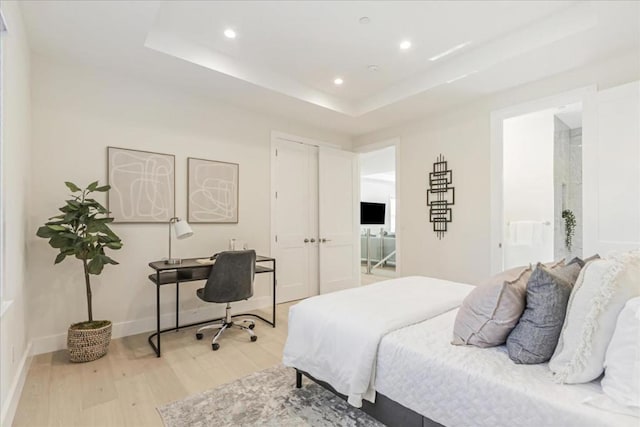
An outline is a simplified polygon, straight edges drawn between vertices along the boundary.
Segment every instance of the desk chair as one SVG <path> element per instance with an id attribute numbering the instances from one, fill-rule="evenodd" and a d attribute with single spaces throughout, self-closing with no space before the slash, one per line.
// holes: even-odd
<path id="1" fill-rule="evenodd" d="M 243 251 L 231 251 L 218 253 L 204 288 L 197 289 L 196 294 L 201 300 L 214 303 L 226 303 L 226 314 L 224 319 L 219 323 L 203 326 L 196 331 L 196 338 L 200 341 L 203 337 L 203 331 L 211 329 L 218 330 L 212 340 L 212 349 L 215 351 L 219 349 L 218 339 L 226 329 L 233 327 L 246 331 L 250 336 L 252 342 L 256 341 L 257 337 L 252 330 L 255 325 L 254 321 L 247 319 L 233 320 L 230 311 L 232 302 L 249 299 L 253 294 L 253 287 L 255 272 L 256 254 L 254 250 L 247 250 Z"/>

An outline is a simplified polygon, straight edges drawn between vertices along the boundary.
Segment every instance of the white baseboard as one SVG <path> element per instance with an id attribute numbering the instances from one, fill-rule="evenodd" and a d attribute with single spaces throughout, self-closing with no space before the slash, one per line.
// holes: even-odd
<path id="1" fill-rule="evenodd" d="M 148 332 L 155 331 L 156 327 L 156 316 L 135 320 L 113 323 L 112 338 L 118 338 Z M 187 310 L 181 310 L 179 314 L 180 318 L 180 324 L 187 324 L 224 316 L 224 305 L 220 304 L 212 304 L 212 307 L 202 307 L 197 309 Z M 41 337 L 32 339 L 31 354 L 34 355 L 66 349 L 67 332 L 64 333 Z M 271 306 L 271 296 L 263 296 L 232 304 L 232 313 L 239 313 Z M 161 327 L 164 328 L 175 326 L 175 311 L 166 309 L 167 312 L 162 314 L 161 319 Z"/>
<path id="2" fill-rule="evenodd" d="M 0 425 L 5 426 L 11 426 L 16 412 L 21 395 L 32 359 L 31 355 L 32 347 L 31 341 L 27 346 L 20 361 L 16 375 L 10 386 L 5 400 L 3 403 L 0 415 Z"/>

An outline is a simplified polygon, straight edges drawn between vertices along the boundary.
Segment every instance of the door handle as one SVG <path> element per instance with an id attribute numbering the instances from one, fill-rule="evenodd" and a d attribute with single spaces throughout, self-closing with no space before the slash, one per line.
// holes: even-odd
<path id="1" fill-rule="evenodd" d="M 319 242 L 324 243 L 329 242 L 332 240 L 330 239 L 323 238 L 319 240 L 321 241 Z"/>
<path id="2" fill-rule="evenodd" d="M 309 243 L 310 240 L 307 238 L 305 238 L 304 241 L 304 243 Z"/>
<path id="3" fill-rule="evenodd" d="M 310 241 L 311 243 L 315 243 L 316 242 L 315 238 L 311 238 Z"/>

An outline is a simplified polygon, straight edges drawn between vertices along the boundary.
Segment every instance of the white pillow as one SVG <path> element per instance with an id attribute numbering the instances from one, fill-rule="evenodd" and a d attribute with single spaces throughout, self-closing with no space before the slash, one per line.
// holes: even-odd
<path id="1" fill-rule="evenodd" d="M 606 353 L 605 364 L 605 375 L 601 383 L 603 392 L 616 402 L 622 405 L 640 408 L 640 296 L 628 301 L 618 317 L 616 328 Z"/>
<path id="2" fill-rule="evenodd" d="M 640 250 L 617 255 L 606 259 L 590 261 L 581 271 L 570 297 L 562 332 L 557 347 L 548 365 L 558 381 L 564 383 L 584 383 L 596 379 L 603 371 L 605 354 L 614 331 L 617 318 L 624 305 L 629 299 L 640 295 Z"/>

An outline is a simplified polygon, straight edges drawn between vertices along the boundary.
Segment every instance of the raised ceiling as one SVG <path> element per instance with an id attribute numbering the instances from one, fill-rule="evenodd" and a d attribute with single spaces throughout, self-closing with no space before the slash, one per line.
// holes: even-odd
<path id="1" fill-rule="evenodd" d="M 640 10 L 638 2 L 505 1 L 442 1 L 404 2 L 364 1 L 360 2 L 272 1 L 253 2 L 199 1 L 134 2 L 126 1 L 32 1 L 22 3 L 32 48 L 36 52 L 159 79 L 179 87 L 251 109 L 276 114 L 352 134 L 370 132 L 418 117 L 432 111 L 611 57 L 622 52 L 640 51 Z M 430 59 L 459 45 L 465 46 L 435 61 Z M 236 39 L 227 39 L 222 32 L 229 27 L 237 32 Z M 411 48 L 402 51 L 399 47 L 401 40 L 411 40 Z M 332 80 L 340 76 L 345 82 L 337 87 Z M 366 16 L 369 23 L 359 23 Z"/>

